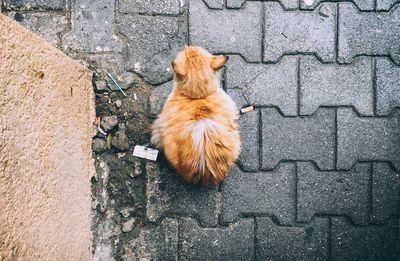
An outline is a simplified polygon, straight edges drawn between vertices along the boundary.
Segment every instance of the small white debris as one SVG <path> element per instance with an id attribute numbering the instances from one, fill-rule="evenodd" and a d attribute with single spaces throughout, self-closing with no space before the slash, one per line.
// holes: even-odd
<path id="1" fill-rule="evenodd" d="M 125 208 L 121 210 L 120 213 L 124 218 L 126 218 L 130 216 L 130 209 L 126 208 Z"/>
<path id="2" fill-rule="evenodd" d="M 99 127 L 97 128 L 100 133 L 104 135 L 108 135 L 107 134 L 104 130 L 103 131 L 101 127 Z"/>
<path id="3" fill-rule="evenodd" d="M 134 64 L 134 68 L 136 71 L 140 71 L 141 67 L 141 64 L 138 62 Z"/>
<path id="4" fill-rule="evenodd" d="M 244 113 L 251 112 L 255 109 L 254 108 L 253 106 L 249 106 L 244 108 L 243 108 L 239 111 L 243 114 Z"/>
<path id="5" fill-rule="evenodd" d="M 158 150 L 152 149 L 144 146 L 136 145 L 134 149 L 133 156 L 134 156 L 147 159 L 154 161 L 158 160 L 157 159 L 158 154 Z"/>
<path id="6" fill-rule="evenodd" d="M 125 233 L 132 231 L 135 225 L 136 218 L 132 218 L 126 222 L 122 224 L 122 231 Z"/>
<path id="7" fill-rule="evenodd" d="M 314 2 L 313 0 L 304 0 L 304 3 L 308 6 L 312 6 Z"/>

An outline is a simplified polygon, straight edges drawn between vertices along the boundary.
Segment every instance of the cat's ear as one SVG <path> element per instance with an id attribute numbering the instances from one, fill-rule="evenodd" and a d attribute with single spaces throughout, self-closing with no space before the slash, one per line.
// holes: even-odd
<path id="1" fill-rule="evenodd" d="M 171 63 L 171 65 L 173 69 L 177 79 L 182 80 L 183 80 L 186 74 L 186 70 L 183 64 L 178 62 L 179 61 L 173 60 Z"/>
<path id="2" fill-rule="evenodd" d="M 228 56 L 220 55 L 218 56 L 213 56 L 211 59 L 211 63 L 210 65 L 213 70 L 216 71 L 220 70 L 226 63 L 229 59 L 229 57 Z"/>

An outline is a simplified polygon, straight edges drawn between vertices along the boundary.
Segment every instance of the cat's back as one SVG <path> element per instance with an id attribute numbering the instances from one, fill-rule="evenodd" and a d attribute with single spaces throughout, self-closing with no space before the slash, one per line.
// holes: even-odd
<path id="1" fill-rule="evenodd" d="M 235 120 L 238 114 L 235 104 L 226 93 L 222 91 L 203 99 L 191 99 L 177 95 L 172 97 L 164 109 L 167 124 L 164 127 L 164 152 L 168 159 L 184 179 L 192 183 L 195 173 L 201 173 L 203 186 L 211 184 L 215 185 L 221 182 L 239 155 L 240 147 L 240 138 Z"/>
<path id="2" fill-rule="evenodd" d="M 198 121 L 208 119 L 206 120 L 217 121 L 222 120 L 221 124 L 225 125 L 226 121 L 235 121 L 238 117 L 238 111 L 236 105 L 229 96 L 222 89 L 218 89 L 215 93 L 203 99 L 192 99 L 180 94 L 177 92 L 172 95 L 168 100 L 163 110 L 163 116 L 170 120 L 175 121 L 175 125 L 185 125 Z"/>

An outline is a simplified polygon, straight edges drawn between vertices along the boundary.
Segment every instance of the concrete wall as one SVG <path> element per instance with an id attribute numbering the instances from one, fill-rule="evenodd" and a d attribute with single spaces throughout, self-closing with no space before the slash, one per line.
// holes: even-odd
<path id="1" fill-rule="evenodd" d="M 95 119 L 94 104 L 90 72 L 85 68 L 45 42 L 4 16 L 0 15 L 0 260 L 91 260 L 91 211 L 90 178 L 95 173 L 91 155 L 91 141 L 94 134 L 93 123 Z"/>

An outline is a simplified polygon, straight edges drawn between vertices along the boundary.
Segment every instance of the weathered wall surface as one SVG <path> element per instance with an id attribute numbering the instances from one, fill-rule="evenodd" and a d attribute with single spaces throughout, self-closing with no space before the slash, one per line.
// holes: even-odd
<path id="1" fill-rule="evenodd" d="M 93 124 L 95 117 L 91 75 L 88 70 L 33 34 L 4 16 L 0 15 L 0 234 L 0 260 L 91 260 L 91 210 L 90 179 L 94 172 L 91 151 L 91 142 L 93 134 Z"/>

